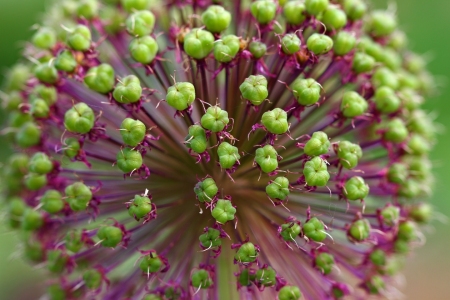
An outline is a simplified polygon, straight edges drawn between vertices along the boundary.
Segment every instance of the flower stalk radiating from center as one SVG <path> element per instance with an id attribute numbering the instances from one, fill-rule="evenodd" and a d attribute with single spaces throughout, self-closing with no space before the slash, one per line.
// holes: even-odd
<path id="1" fill-rule="evenodd" d="M 427 194 L 431 176 L 427 155 L 434 141 L 434 126 L 420 106 L 432 87 L 421 58 L 405 49 L 405 35 L 397 29 L 393 11 L 368 11 L 364 0 L 247 1 L 170 1 L 150 4 L 148 0 L 78 0 L 57 3 L 24 51 L 28 62 L 12 68 L 5 86 L 5 106 L 9 113 L 9 126 L 4 131 L 22 152 L 14 154 L 4 169 L 6 203 L 11 227 L 19 229 L 24 239 L 24 253 L 30 260 L 46 267 L 53 276 L 47 293 L 51 299 L 256 299 L 335 299 L 350 295 L 357 298 L 372 294 L 396 297 L 390 277 L 397 273 L 407 252 L 422 241 L 418 225 L 431 219 L 430 205 L 413 200 Z"/>

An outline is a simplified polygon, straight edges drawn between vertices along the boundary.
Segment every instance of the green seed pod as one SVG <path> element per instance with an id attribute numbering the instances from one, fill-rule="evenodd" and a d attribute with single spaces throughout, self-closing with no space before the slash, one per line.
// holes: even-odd
<path id="1" fill-rule="evenodd" d="M 369 191 L 369 185 L 365 183 L 365 182 L 363 178 L 358 176 L 354 176 L 348 180 L 347 181 L 344 188 L 344 194 L 347 199 L 352 200 L 362 200 L 368 195 Z"/>
<path id="2" fill-rule="evenodd" d="M 418 108 L 423 102 L 423 97 L 416 92 L 421 89 L 421 85 L 420 78 L 413 74 L 407 72 L 403 69 L 399 69 L 401 70 L 397 70 L 397 78 L 398 76 L 400 94 L 406 91 L 410 92 L 404 96 L 411 97 L 411 93 L 414 97 L 419 99 L 419 101 L 416 99 L 411 100 L 409 99 L 401 99 L 405 101 L 405 105 L 408 109 L 412 110 Z M 412 109 L 408 102 L 412 102 L 414 105 Z"/>
<path id="3" fill-rule="evenodd" d="M 363 36 L 359 41 L 357 47 L 358 50 L 367 54 L 374 58 L 377 62 L 382 62 L 384 58 L 384 54 L 386 49 L 383 48 L 383 46 L 376 42 L 374 40 L 367 36 Z"/>
<path id="4" fill-rule="evenodd" d="M 249 50 L 255 59 L 259 59 L 265 55 L 267 50 L 267 45 L 261 42 L 253 41 L 249 44 Z M 258 75 L 261 76 L 263 75 Z"/>
<path id="5" fill-rule="evenodd" d="M 398 233 L 397 238 L 404 241 L 409 242 L 410 242 L 416 238 L 417 234 L 417 229 L 415 223 L 411 221 L 404 221 L 399 224 L 398 229 Z"/>
<path id="6" fill-rule="evenodd" d="M 107 247 L 113 248 L 117 246 L 122 240 L 123 236 L 123 233 L 121 229 L 117 227 L 113 226 L 104 226 L 99 229 L 97 233 L 97 237 L 102 241 L 101 244 L 102 246 Z"/>
<path id="7" fill-rule="evenodd" d="M 287 114 L 284 110 L 279 108 L 275 108 L 275 109 L 265 112 L 262 117 L 261 122 L 268 131 L 273 134 L 283 134 L 287 132 L 289 125 L 287 119 Z"/>
<path id="8" fill-rule="evenodd" d="M 35 67 L 34 74 L 38 80 L 39 80 L 44 83 L 53 84 L 57 82 L 59 78 L 59 76 L 57 70 L 51 63 L 52 62 L 43 62 L 45 63 L 41 63 Z"/>
<path id="9" fill-rule="evenodd" d="M 315 266 L 322 274 L 327 275 L 331 272 L 333 267 L 335 263 L 334 258 L 334 256 L 328 253 L 324 252 L 323 252 L 319 254 L 315 257 L 314 264 Z"/>
<path id="10" fill-rule="evenodd" d="M 242 286 L 246 287 L 250 286 L 255 279 L 257 274 L 249 272 L 249 269 L 247 268 L 245 269 L 243 269 L 239 275 L 238 280 L 239 284 Z"/>
<path id="11" fill-rule="evenodd" d="M 268 94 L 267 83 L 268 85 L 267 79 L 262 75 L 251 75 L 245 79 L 243 83 L 239 87 L 242 94 L 243 98 L 249 101 L 254 105 L 259 105 L 267 98 Z"/>
<path id="12" fill-rule="evenodd" d="M 217 194 L 218 190 L 218 188 L 213 178 L 206 178 L 206 179 L 197 183 L 194 188 L 194 191 L 196 195 L 198 200 L 201 202 L 211 202 L 212 198 Z"/>
<path id="13" fill-rule="evenodd" d="M 361 219 L 356 221 L 351 224 L 348 231 L 349 237 L 352 240 L 356 242 L 361 242 L 365 240 L 370 236 L 370 232 L 371 228 L 369 221 L 366 219 Z"/>
<path id="14" fill-rule="evenodd" d="M 101 285 L 103 280 L 102 275 L 98 270 L 94 269 L 92 269 L 85 271 L 83 274 L 83 280 L 85 284 L 88 289 L 94 290 L 98 289 Z"/>
<path id="15" fill-rule="evenodd" d="M 376 37 L 383 37 L 391 34 L 397 27 L 397 22 L 395 16 L 391 12 L 377 10 L 377 11 L 372 12 L 366 23 L 367 31 L 371 34 Z"/>
<path id="16" fill-rule="evenodd" d="M 129 34 L 135 37 L 141 37 L 146 36 L 152 33 L 155 23 L 155 17 L 151 11 L 145 10 L 140 10 L 142 11 L 137 11 L 131 14 L 127 19 L 125 23 L 126 24 L 126 28 Z"/>
<path id="17" fill-rule="evenodd" d="M 378 294 L 385 289 L 385 283 L 381 276 L 377 275 L 373 275 L 366 283 L 366 285 L 370 294 Z"/>
<path id="18" fill-rule="evenodd" d="M 231 221 L 235 219 L 236 208 L 233 207 L 231 201 L 227 200 L 219 199 L 216 204 L 216 205 L 212 211 L 212 215 L 217 222 L 221 224 L 225 224 L 227 221 Z"/>
<path id="19" fill-rule="evenodd" d="M 113 90 L 115 82 L 115 76 L 114 69 L 108 64 L 104 63 L 96 67 L 91 68 L 87 73 L 84 79 L 85 84 L 92 90 L 104 94 L 106 94 L 112 90 Z"/>
<path id="20" fill-rule="evenodd" d="M 420 135 L 416 134 L 412 134 L 410 139 L 409 140 L 407 145 L 410 153 L 414 155 L 423 155 L 429 153 L 431 150 L 431 145 L 429 141 L 427 139 Z"/>
<path id="21" fill-rule="evenodd" d="M 76 104 L 70 109 L 65 113 L 64 123 L 65 127 L 69 132 L 83 134 L 87 133 L 94 127 L 95 117 L 93 110 L 86 104 L 81 102 Z"/>
<path id="22" fill-rule="evenodd" d="M 38 145 L 40 143 L 41 137 L 42 132 L 38 125 L 33 122 L 27 122 L 20 126 L 20 127 L 15 136 L 15 141 L 19 146 L 23 148 L 27 148 Z"/>
<path id="23" fill-rule="evenodd" d="M 304 149 L 304 153 L 311 157 L 318 156 L 322 155 L 328 152 L 330 146 L 330 142 L 328 138 L 327 134 L 321 131 L 316 131 L 318 132 L 314 132 L 311 138 L 305 145 Z"/>
<path id="24" fill-rule="evenodd" d="M 396 254 L 400 254 L 405 255 L 409 253 L 410 252 L 410 248 L 409 243 L 403 240 L 396 240 L 394 243 L 394 249 L 393 249 Z"/>
<path id="25" fill-rule="evenodd" d="M 411 88 L 409 87 L 405 87 L 402 81 L 403 76 L 401 74 L 399 77 L 399 83 L 401 88 L 399 92 L 398 93 L 398 97 L 401 99 L 403 106 L 411 112 L 415 112 L 422 105 L 424 101 L 424 98 Z"/>
<path id="26" fill-rule="evenodd" d="M 8 160 L 8 164 L 11 169 L 13 173 L 23 175 L 27 174 L 28 172 L 29 157 L 25 154 L 21 153 L 16 153 L 11 155 L 11 156 Z"/>
<path id="27" fill-rule="evenodd" d="M 383 86 L 385 86 L 389 87 L 394 90 L 397 90 L 399 86 L 399 83 L 397 75 L 387 68 L 383 67 L 382 68 L 378 68 L 373 75 L 372 80 L 373 86 L 377 89 Z"/>
<path id="28" fill-rule="evenodd" d="M 305 177 L 306 183 L 310 186 L 319 186 L 317 187 L 326 186 L 330 177 L 330 176 L 327 170 L 327 166 L 324 160 L 317 156 L 306 162 L 303 170 L 303 174 Z"/>
<path id="29" fill-rule="evenodd" d="M 34 45 L 35 46 L 42 49 L 49 49 L 53 48 L 56 43 L 56 35 L 53 29 L 46 27 L 42 27 L 36 32 L 32 38 L 32 41 Z"/>
<path id="30" fill-rule="evenodd" d="M 227 111 L 223 110 L 218 106 L 212 106 L 214 107 L 209 107 L 206 112 L 201 118 L 201 125 L 205 128 L 213 132 L 218 133 L 216 132 L 221 132 L 229 122 L 228 113 Z"/>
<path id="31" fill-rule="evenodd" d="M 167 90 L 166 100 L 169 105 L 178 110 L 182 111 L 188 108 L 192 104 L 196 97 L 194 85 L 189 82 L 179 82 L 181 83 L 176 83 Z"/>
<path id="32" fill-rule="evenodd" d="M 400 210 L 398 207 L 394 206 L 388 206 L 384 208 L 383 208 L 380 213 L 381 216 L 384 224 L 391 227 L 397 224 L 399 220 L 400 214 Z"/>
<path id="33" fill-rule="evenodd" d="M 57 99 L 57 93 L 55 87 L 52 86 L 38 85 L 33 89 L 33 94 L 38 98 L 42 99 L 46 102 L 48 106 L 54 105 Z"/>
<path id="34" fill-rule="evenodd" d="M 123 8 L 129 13 L 138 10 L 144 10 L 148 8 L 150 0 L 120 0 L 121 3 Z"/>
<path id="35" fill-rule="evenodd" d="M 47 268 L 50 272 L 60 274 L 58 273 L 62 273 L 65 269 L 68 261 L 68 256 L 61 251 L 63 250 L 51 250 L 47 252 Z"/>
<path id="36" fill-rule="evenodd" d="M 131 217 L 133 217 L 138 220 L 145 217 L 146 216 L 152 211 L 152 207 L 150 198 L 146 196 L 135 195 L 134 199 L 129 203 L 129 205 L 128 212 Z"/>
<path id="37" fill-rule="evenodd" d="M 130 146 L 134 147 L 136 146 L 143 141 L 144 138 L 146 133 L 146 127 L 144 123 L 143 123 L 139 120 L 134 120 L 130 118 L 126 118 L 121 124 L 120 131 L 124 143 Z"/>
<path id="38" fill-rule="evenodd" d="M 327 30 L 331 31 L 332 30 L 338 30 L 342 28 L 346 25 L 347 21 L 347 17 L 345 12 L 342 10 L 338 8 L 333 6 L 329 6 L 323 13 L 321 19 L 322 23 L 326 26 Z"/>
<path id="39" fill-rule="evenodd" d="M 212 228 L 208 228 L 208 232 L 205 233 L 199 236 L 199 238 L 201 245 L 205 248 L 212 248 L 221 246 L 220 231 Z"/>
<path id="40" fill-rule="evenodd" d="M 340 164 L 345 168 L 348 169 L 352 169 L 356 167 L 363 154 L 362 150 L 360 146 L 347 141 L 341 141 L 339 144 L 338 149 L 338 153 L 337 153 L 340 160 Z"/>
<path id="41" fill-rule="evenodd" d="M 199 125 L 193 125 L 189 127 L 189 134 L 186 136 L 185 141 L 186 146 L 191 149 L 195 152 L 199 154 L 205 152 L 207 147 L 207 143 L 206 134 L 205 130 Z"/>
<path id="42" fill-rule="evenodd" d="M 130 75 L 123 78 L 116 86 L 113 93 L 113 97 L 117 102 L 126 104 L 138 102 L 141 97 L 142 93 L 142 88 L 139 79 L 134 75 Z"/>
<path id="43" fill-rule="evenodd" d="M 19 109 L 19 105 L 21 105 L 24 101 L 21 94 L 20 93 L 16 91 L 13 91 L 9 93 L 8 96 L 2 99 L 4 104 L 4 109 L 9 112 L 12 111 L 16 111 Z"/>
<path id="44" fill-rule="evenodd" d="M 6 77 L 6 81 L 5 85 L 6 91 L 21 90 L 22 90 L 30 76 L 31 72 L 29 67 L 23 64 L 17 64 L 11 68 L 8 72 Z"/>
<path id="45" fill-rule="evenodd" d="M 202 289 L 206 289 L 210 287 L 213 283 L 213 281 L 208 271 L 202 269 L 192 273 L 191 278 L 191 283 L 194 288 Z"/>
<path id="46" fill-rule="evenodd" d="M 306 17 L 304 13 L 305 11 L 305 6 L 303 2 L 301 1 L 289 1 L 284 5 L 283 10 L 284 15 L 287 23 L 291 24 L 292 25 L 299 25 L 305 21 Z"/>
<path id="47" fill-rule="evenodd" d="M 392 71 L 399 71 L 403 59 L 398 52 L 393 50 L 389 48 L 384 48 L 383 50 L 383 54 L 381 62 Z"/>
<path id="48" fill-rule="evenodd" d="M 67 35 L 67 45 L 72 49 L 78 51 L 86 51 L 90 49 L 91 45 L 92 38 L 90 29 L 86 26 L 82 25 L 77 25 L 74 30 Z"/>
<path id="49" fill-rule="evenodd" d="M 67 201 L 73 211 L 81 211 L 86 209 L 89 203 L 92 198 L 92 193 L 91 189 L 81 182 L 77 182 L 73 184 L 66 187 L 65 192 L 67 199 Z"/>
<path id="50" fill-rule="evenodd" d="M 363 115 L 367 110 L 368 108 L 368 104 L 366 100 L 356 92 L 352 91 L 348 91 L 344 93 L 341 104 L 340 109 L 345 118 L 352 118 Z"/>
<path id="51" fill-rule="evenodd" d="M 50 300 L 63 300 L 67 299 L 67 293 L 64 289 L 60 284 L 51 284 L 53 285 L 49 285 L 46 290 L 47 292 L 47 294 Z"/>
<path id="52" fill-rule="evenodd" d="M 375 66 L 376 62 L 374 58 L 371 56 L 365 53 L 361 52 L 357 52 L 354 57 L 352 66 L 352 70 L 358 74 L 365 73 L 372 71 Z"/>
<path id="53" fill-rule="evenodd" d="M 82 231 L 77 229 L 76 229 L 69 230 L 64 239 L 66 249 L 74 253 L 76 253 L 80 251 L 84 245 L 84 243 L 82 240 Z"/>
<path id="54" fill-rule="evenodd" d="M 44 258 L 44 250 L 43 246 L 40 241 L 35 241 L 31 240 L 26 242 L 25 245 L 24 253 L 26 258 L 33 262 L 43 262 Z"/>
<path id="55" fill-rule="evenodd" d="M 356 44 L 356 38 L 352 33 L 345 31 L 341 31 L 335 35 L 334 38 L 334 44 L 333 46 L 334 54 L 338 56 L 343 56 L 347 54 L 354 49 L 354 48 Z"/>
<path id="56" fill-rule="evenodd" d="M 410 179 L 401 185 L 398 191 L 398 195 L 402 197 L 409 198 L 409 199 L 417 197 L 422 191 L 420 183 L 416 180 L 414 179 Z"/>
<path id="57" fill-rule="evenodd" d="M 381 112 L 381 113 L 388 114 L 395 112 L 400 108 L 400 104 L 401 104 L 400 100 L 395 94 L 394 90 L 387 86 L 382 86 L 376 90 L 374 98 L 377 110 Z"/>
<path id="58" fill-rule="evenodd" d="M 389 259 L 388 259 L 384 268 L 378 270 L 380 274 L 385 274 L 389 276 L 393 276 L 397 274 L 404 267 L 403 265 L 404 261 L 402 256 L 394 256 Z M 398 253 L 397 250 L 398 250 L 397 246 L 400 241 L 396 241 L 394 245 L 394 251 Z M 407 254 L 409 249 L 405 252 L 403 252 L 403 254 Z M 407 247 L 409 248 L 409 244 Z"/>
<path id="59" fill-rule="evenodd" d="M 283 201 L 287 198 L 290 193 L 289 188 L 289 180 L 285 177 L 279 176 L 281 177 L 278 177 L 271 183 L 266 186 L 266 192 L 267 194 L 270 198 L 279 200 Z"/>
<path id="60" fill-rule="evenodd" d="M 100 19 L 105 30 L 108 34 L 113 35 L 117 34 L 120 30 L 121 31 L 126 20 L 126 19 L 125 15 L 123 11 L 119 10 L 115 7 L 111 6 L 105 6 L 100 10 L 99 15 Z"/>
<path id="61" fill-rule="evenodd" d="M 15 197 L 11 199 L 10 198 L 8 205 L 8 210 L 9 224 L 11 228 L 17 228 L 21 225 L 22 217 L 27 208 L 27 206 L 21 197 Z"/>
<path id="62" fill-rule="evenodd" d="M 412 112 L 411 116 L 407 123 L 408 123 L 408 129 L 412 132 L 420 134 L 425 137 L 431 139 L 433 138 L 436 131 L 435 127 L 431 119 L 430 118 L 424 111 L 420 110 L 415 110 L 417 111 Z"/>
<path id="63" fill-rule="evenodd" d="M 76 138 L 68 138 L 64 141 L 66 146 L 65 147 L 64 154 L 71 159 L 77 156 L 81 148 L 81 146 L 79 142 Z"/>
<path id="64" fill-rule="evenodd" d="M 328 53 L 333 47 L 333 40 L 329 37 L 323 34 L 314 33 L 308 38 L 307 43 L 307 48 L 316 55 L 320 55 Z"/>
<path id="65" fill-rule="evenodd" d="M 39 174 L 33 173 L 29 173 L 24 179 L 24 183 L 27 189 L 28 189 L 32 191 L 36 191 L 42 188 L 47 185 L 47 177 L 48 176 Z"/>
<path id="66" fill-rule="evenodd" d="M 219 157 L 219 163 L 223 169 L 229 169 L 233 167 L 240 158 L 239 151 L 238 153 L 238 148 L 226 142 L 222 142 L 219 146 L 217 150 L 217 153 Z"/>
<path id="67" fill-rule="evenodd" d="M 203 13 L 201 16 L 202 21 L 208 31 L 215 33 L 219 33 L 227 29 L 230 23 L 232 18 L 230 13 L 221 6 L 219 5 L 210 5 Z"/>
<path id="68" fill-rule="evenodd" d="M 281 229 L 280 234 L 284 241 L 288 242 L 290 241 L 294 241 L 297 236 L 301 233 L 301 228 L 299 224 L 295 222 L 290 222 L 292 223 L 283 224 L 281 225 Z"/>
<path id="69" fill-rule="evenodd" d="M 208 31 L 204 30 L 200 28 L 193 28 L 184 38 L 184 50 L 187 55 L 195 59 L 200 60 L 206 58 L 214 48 L 214 37 L 212 33 Z"/>
<path id="70" fill-rule="evenodd" d="M 309 106 L 314 104 L 318 102 L 320 98 L 321 88 L 320 84 L 312 78 L 304 79 L 299 78 L 294 81 L 291 86 L 294 96 L 297 100 L 299 104 L 305 106 Z"/>
<path id="71" fill-rule="evenodd" d="M 80 0 L 78 3 L 76 11 L 78 17 L 90 20 L 94 18 L 98 15 L 99 5 L 97 1 L 98 0 Z"/>
<path id="72" fill-rule="evenodd" d="M 145 36 L 133 39 L 130 43 L 129 48 L 130 53 L 132 58 L 138 62 L 146 65 L 153 62 L 158 52 L 159 47 L 156 41 L 153 37 L 149 36 Z"/>
<path id="73" fill-rule="evenodd" d="M 401 50 L 405 48 L 407 44 L 408 41 L 407 40 L 406 34 L 402 31 L 398 30 L 395 30 L 389 37 L 389 39 L 387 45 L 395 50 Z"/>
<path id="74" fill-rule="evenodd" d="M 41 197 L 40 201 L 42 205 L 42 209 L 51 214 L 54 214 L 60 212 L 64 207 L 64 200 L 63 202 L 61 193 L 56 190 L 47 190 L 43 196 Z"/>
<path id="75" fill-rule="evenodd" d="M 53 164 L 49 157 L 44 153 L 42 152 L 36 152 L 32 157 L 29 162 L 28 167 L 30 171 L 39 174 L 47 174 L 52 171 L 53 167 Z"/>
<path id="76" fill-rule="evenodd" d="M 245 264 L 251 263 L 255 261 L 258 255 L 256 248 L 253 243 L 249 242 L 245 242 L 247 243 L 242 244 L 237 251 L 237 252 L 234 257 L 237 262 Z"/>
<path id="77" fill-rule="evenodd" d="M 361 19 L 365 14 L 367 10 L 367 6 L 365 2 L 360 0 L 344 0 L 342 5 L 344 10 L 347 15 L 348 18 L 353 21 Z"/>
<path id="78" fill-rule="evenodd" d="M 388 141 L 396 143 L 400 143 L 404 141 L 408 136 L 409 133 L 405 125 L 404 121 L 403 121 L 399 118 L 394 118 L 390 120 L 389 120 L 385 126 L 385 128 L 384 139 Z"/>
<path id="79" fill-rule="evenodd" d="M 70 73 L 74 71 L 78 64 L 70 50 L 63 50 L 63 51 L 59 53 L 55 60 L 55 68 L 60 71 L 64 71 Z"/>
<path id="80" fill-rule="evenodd" d="M 31 115 L 26 113 L 23 113 L 19 111 L 14 111 L 10 113 L 8 120 L 8 124 L 13 128 L 19 128 L 25 124 L 29 122 L 33 121 L 33 119 Z"/>
<path id="81" fill-rule="evenodd" d="M 21 226 L 23 230 L 30 231 L 36 230 L 42 227 L 44 223 L 44 219 L 42 214 L 38 211 L 31 208 L 26 208 L 23 214 L 22 222 Z"/>
<path id="82" fill-rule="evenodd" d="M 387 178 L 389 182 L 398 184 L 402 184 L 407 180 L 408 174 L 408 169 L 406 165 L 401 163 L 394 163 L 389 167 L 387 175 Z"/>
<path id="83" fill-rule="evenodd" d="M 406 56 L 404 64 L 405 65 L 405 69 L 411 73 L 416 74 L 418 74 L 424 71 L 426 67 L 426 62 L 424 58 L 416 54 L 412 53 L 410 53 L 410 54 Z"/>
<path id="84" fill-rule="evenodd" d="M 121 150 L 120 150 L 117 155 L 116 157 L 117 161 L 117 165 L 121 171 L 125 173 L 129 173 L 140 168 L 142 166 L 143 162 L 142 154 L 139 151 L 130 149 L 131 148 L 125 148 Z"/>
<path id="85" fill-rule="evenodd" d="M 48 118 L 50 111 L 50 109 L 48 105 L 45 100 L 38 98 L 37 98 L 33 100 L 31 104 L 30 113 L 36 118 Z"/>
<path id="86" fill-rule="evenodd" d="M 264 25 L 268 24 L 275 19 L 276 16 L 277 6 L 272 0 L 257 0 L 251 4 L 250 10 L 252 15 L 256 19 L 259 24 Z"/>
<path id="87" fill-rule="evenodd" d="M 257 270 L 255 278 L 255 281 L 259 284 L 266 287 L 274 286 L 276 283 L 276 273 L 274 269 L 272 267 L 268 266 L 268 267 Z"/>
<path id="88" fill-rule="evenodd" d="M 299 51 L 300 49 L 301 41 L 297 36 L 296 34 L 285 34 L 281 40 L 281 48 L 284 54 L 288 55 L 292 55 Z"/>
<path id="89" fill-rule="evenodd" d="M 297 300 L 301 299 L 302 295 L 300 289 L 296 286 L 294 286 L 286 285 L 279 290 L 278 295 L 278 300 Z"/>
<path id="90" fill-rule="evenodd" d="M 412 207 L 411 208 L 409 212 L 409 217 L 414 221 L 420 224 L 424 224 L 428 223 L 431 219 L 433 215 L 433 208 L 430 204 L 426 203 L 419 203 L 417 204 L 416 204 Z"/>
<path id="91" fill-rule="evenodd" d="M 264 147 L 260 148 L 257 149 L 255 155 L 255 161 L 259 166 L 263 172 L 268 173 L 270 173 L 274 171 L 278 168 L 278 154 L 274 147 L 270 145 L 265 145 Z"/>
<path id="92" fill-rule="evenodd" d="M 326 234 L 324 228 L 324 224 L 320 220 L 315 217 L 314 217 L 309 220 L 303 225 L 303 232 L 306 237 L 316 242 L 321 242 L 326 239 Z"/>
<path id="93" fill-rule="evenodd" d="M 234 59 L 240 48 L 240 42 L 238 37 L 234 35 L 227 35 L 218 40 L 214 45 L 214 56 L 217 61 L 223 63 L 227 63 Z"/>
<path id="94" fill-rule="evenodd" d="M 328 8 L 329 2 L 328 0 L 305 0 L 305 7 L 308 14 L 316 16 L 323 12 Z"/>
<path id="95" fill-rule="evenodd" d="M 375 265 L 379 267 L 384 266 L 386 263 L 386 258 L 387 260 L 386 253 L 386 252 L 380 249 L 376 249 L 370 253 L 369 257 L 371 262 Z"/>

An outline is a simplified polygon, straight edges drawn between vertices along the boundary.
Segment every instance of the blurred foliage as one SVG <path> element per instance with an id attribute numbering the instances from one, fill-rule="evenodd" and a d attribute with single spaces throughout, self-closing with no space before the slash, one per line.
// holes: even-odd
<path id="1" fill-rule="evenodd" d="M 446 76 L 449 76 L 450 64 L 450 40 L 445 32 L 445 28 L 450 28 L 450 20 L 447 15 L 450 10 L 450 0 L 397 0 L 397 11 L 399 16 L 401 27 L 409 37 L 411 49 L 419 53 L 424 53 L 429 62 L 428 67 L 431 72 L 436 75 L 436 80 L 440 93 L 437 97 L 427 100 L 427 107 L 431 113 L 435 113 L 437 117 L 436 121 L 442 125 L 443 130 L 439 139 L 439 143 L 433 152 L 433 164 L 435 168 L 436 182 L 432 202 L 440 214 L 450 216 L 450 201 L 447 201 L 448 189 L 447 183 L 450 179 L 450 160 L 446 157 L 450 143 L 450 136 L 444 129 L 450 127 L 450 110 L 447 103 L 450 92 L 450 85 L 445 85 Z M 418 250 L 408 263 L 406 271 L 407 288 L 403 290 L 408 299 L 447 299 L 450 292 L 450 287 L 447 282 L 450 266 L 450 259 L 447 255 L 450 244 L 450 240 L 445 238 L 449 232 L 449 226 L 436 220 L 427 236 L 428 240 L 426 246 Z M 0 58 L 1 82 L 5 70 L 19 59 L 24 42 L 30 37 L 33 32 L 31 28 L 39 19 L 39 15 L 51 1 L 39 0 L 1 0 L 0 21 L 2 40 L 0 44 Z M 0 226 L 1 241 L 0 246 L 0 294 L 2 299 L 38 299 L 42 289 L 40 272 L 29 267 L 26 262 L 18 258 L 21 250 L 17 248 L 15 236 L 2 226 Z M 4 147 L 0 147 L 0 162 L 5 160 L 10 150 Z M 386 0 L 372 0 L 375 6 L 381 8 L 386 7 Z M 2 113 L 1 120 L 5 119 Z"/>

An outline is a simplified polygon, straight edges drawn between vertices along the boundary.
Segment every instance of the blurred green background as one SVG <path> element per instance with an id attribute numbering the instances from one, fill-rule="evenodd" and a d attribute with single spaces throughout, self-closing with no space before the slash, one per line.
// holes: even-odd
<path id="1" fill-rule="evenodd" d="M 450 106 L 447 102 L 450 96 L 450 85 L 445 83 L 450 74 L 450 36 L 447 31 L 450 27 L 450 19 L 447 15 L 450 11 L 450 0 L 396 0 L 401 27 L 408 34 L 410 42 L 410 48 L 419 53 L 424 53 L 429 60 L 428 68 L 435 75 L 440 92 L 438 96 L 428 100 L 426 107 L 437 114 L 437 122 L 441 124 L 446 128 L 450 128 Z M 448 281 L 450 274 L 450 258 L 449 254 L 450 244 L 450 225 L 435 221 L 432 228 L 428 228 L 427 241 L 426 245 L 416 251 L 410 258 L 405 271 L 406 286 L 401 289 L 408 299 L 450 299 L 450 285 Z M 31 26 L 38 21 L 45 7 L 49 5 L 51 1 L 41 0 L 0 0 L 0 60 L 1 82 L 5 70 L 19 58 L 23 42 L 29 38 L 32 33 Z M 32 269 L 13 254 L 18 252 L 13 233 L 9 233 L 6 228 L 0 227 L 0 300 L 19 299 L 37 299 L 41 296 L 42 287 L 39 270 Z M 444 129 L 440 137 L 440 141 L 431 156 L 435 170 L 436 180 L 432 202 L 439 213 L 450 216 L 450 203 L 448 199 L 450 178 L 450 161 L 449 157 L 450 135 Z M 8 154 L 9 149 L 3 146 L 0 150 L 0 161 L 4 161 Z M 386 7 L 386 0 L 371 0 L 376 7 Z"/>

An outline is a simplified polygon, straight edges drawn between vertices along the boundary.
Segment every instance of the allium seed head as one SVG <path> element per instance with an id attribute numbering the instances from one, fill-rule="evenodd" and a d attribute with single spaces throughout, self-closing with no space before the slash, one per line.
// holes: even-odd
<path id="1" fill-rule="evenodd" d="M 423 59 L 406 48 L 405 34 L 397 29 L 397 21 L 392 11 L 370 11 L 365 0 L 245 1 L 58 0 L 26 46 L 23 60 L 9 71 L 2 95 L 9 122 L 3 132 L 17 151 L 2 169 L 4 209 L 10 227 L 20 231 L 25 257 L 49 271 L 48 294 L 49 299 L 275 299 L 279 300 L 361 298 L 374 294 L 395 298 L 393 277 L 399 270 L 407 253 L 422 241 L 421 227 L 433 217 L 432 207 L 423 200 L 430 190 L 432 168 L 427 156 L 435 141 L 435 126 L 421 105 L 434 89 Z"/>

